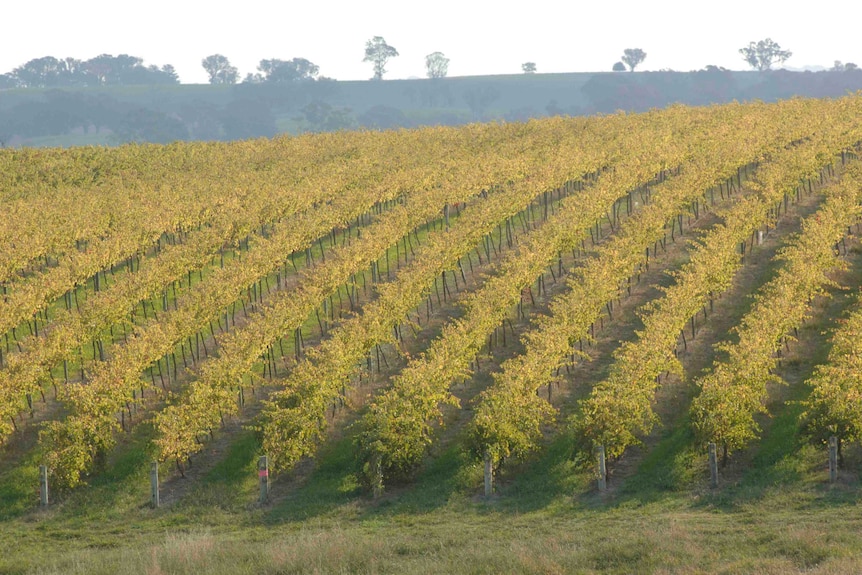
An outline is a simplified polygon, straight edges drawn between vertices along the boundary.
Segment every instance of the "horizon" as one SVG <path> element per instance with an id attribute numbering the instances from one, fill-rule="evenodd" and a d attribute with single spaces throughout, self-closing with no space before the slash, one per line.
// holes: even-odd
<path id="1" fill-rule="evenodd" d="M 855 42 L 854 18 L 838 18 L 827 28 L 812 28 L 807 15 L 785 10 L 776 2 L 752 4 L 733 0 L 705 18 L 683 2 L 667 0 L 646 6 L 629 0 L 613 6 L 563 6 L 544 0 L 532 3 L 529 10 L 510 12 L 488 2 L 464 4 L 441 0 L 428 13 L 404 15 L 402 6 L 389 0 L 361 6 L 342 2 L 294 6 L 273 6 L 253 0 L 244 4 L 244 11 L 204 11 L 202 3 L 171 3 L 155 0 L 131 22 L 116 15 L 114 6 L 103 0 L 84 0 L 73 5 L 50 0 L 47 7 L 20 3 L 9 8 L 9 22 L 41 21 L 37 32 L 28 26 L 13 27 L 0 43 L 0 73 L 7 73 L 33 59 L 48 56 L 86 60 L 101 54 L 127 54 L 142 58 L 145 65 L 174 65 L 182 84 L 207 84 L 207 76 L 199 62 L 210 54 L 224 54 L 240 72 L 240 81 L 249 73 L 254 73 L 260 60 L 306 58 L 320 67 L 320 75 L 340 81 L 365 80 L 372 76 L 371 64 L 362 62 L 366 40 L 380 35 L 401 54 L 389 61 L 384 79 L 408 79 L 425 77 L 424 56 L 438 50 L 450 58 L 449 77 L 519 75 L 521 63 L 536 62 L 538 73 L 608 73 L 625 48 L 643 48 L 648 57 L 636 71 L 694 71 L 713 65 L 740 72 L 749 69 L 737 51 L 752 41 L 770 38 L 793 54 L 784 67 L 795 70 L 820 67 L 828 69 L 836 61 L 862 63 L 862 46 Z M 837 10 L 852 16 L 849 2 L 839 2 Z"/>

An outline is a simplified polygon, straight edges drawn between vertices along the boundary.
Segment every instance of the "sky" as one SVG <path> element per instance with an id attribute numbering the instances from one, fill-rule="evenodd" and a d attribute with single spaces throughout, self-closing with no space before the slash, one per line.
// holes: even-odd
<path id="1" fill-rule="evenodd" d="M 714 0 L 709 3 L 673 0 L 583 2 L 536 0 L 514 3 L 467 0 L 389 1 L 344 1 L 322 0 L 299 2 L 156 0 L 136 3 L 100 0 L 4 0 L 1 11 L 5 25 L 0 40 L 0 73 L 8 72 L 29 60 L 45 56 L 72 57 L 85 60 L 102 53 L 134 55 L 143 58 L 146 65 L 174 65 L 183 83 L 205 83 L 208 77 L 201 66 L 202 58 L 215 53 L 226 55 L 242 76 L 255 70 L 261 59 L 304 57 L 319 66 L 321 75 L 340 80 L 363 80 L 372 77 L 372 64 L 363 61 L 366 40 L 380 35 L 400 53 L 387 64 L 385 80 L 425 76 L 425 55 L 440 50 L 450 59 L 449 76 L 521 73 L 521 63 L 535 62 L 539 73 L 609 71 L 626 48 L 641 48 L 648 56 L 638 70 L 696 70 L 710 64 L 738 70 L 749 69 L 737 50 L 767 36 L 794 54 L 784 65 L 793 69 L 816 65 L 830 67 L 835 60 L 862 64 L 861 1 L 835 0 L 816 4 L 753 0 Z"/>

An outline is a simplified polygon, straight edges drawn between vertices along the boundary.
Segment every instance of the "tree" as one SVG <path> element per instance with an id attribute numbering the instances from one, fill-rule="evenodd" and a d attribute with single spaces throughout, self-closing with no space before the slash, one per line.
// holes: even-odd
<path id="1" fill-rule="evenodd" d="M 6 89 L 17 88 L 20 84 L 18 79 L 15 75 L 11 73 L 5 74 L 0 74 L 0 89 Z"/>
<path id="2" fill-rule="evenodd" d="M 122 54 L 115 56 L 108 54 L 102 54 L 83 63 L 82 68 L 90 79 L 97 84 L 110 85 L 127 85 L 166 84 L 177 83 L 178 79 L 172 66 L 167 65 L 160 69 L 156 66 L 144 67 L 142 58 Z"/>
<path id="3" fill-rule="evenodd" d="M 172 64 L 166 64 L 159 70 L 166 81 L 166 83 L 180 83 L 178 74 Z"/>
<path id="4" fill-rule="evenodd" d="M 334 107 L 327 103 L 319 100 L 310 103 L 301 110 L 303 117 L 311 132 L 327 132 L 353 128 L 357 125 L 350 108 L 342 108 Z"/>
<path id="5" fill-rule="evenodd" d="M 782 63 L 792 56 L 792 52 L 785 50 L 781 50 L 780 45 L 768 38 L 757 42 L 750 42 L 749 46 L 739 49 L 739 53 L 742 54 L 744 60 L 753 68 L 759 71 L 771 70 L 773 63 Z"/>
<path id="6" fill-rule="evenodd" d="M 468 106 L 476 119 L 481 119 L 488 106 L 499 98 L 501 93 L 496 85 L 489 85 L 485 84 L 480 88 L 471 89 L 464 93 L 463 97 Z"/>
<path id="7" fill-rule="evenodd" d="M 367 41 L 365 51 L 365 56 L 362 62 L 372 62 L 374 71 L 373 79 L 378 80 L 382 80 L 383 74 L 386 72 L 385 65 L 388 60 L 399 55 L 398 51 L 393 47 L 387 44 L 383 37 L 376 36 L 372 39 Z"/>
<path id="8" fill-rule="evenodd" d="M 208 75 L 210 84 L 236 84 L 239 75 L 237 68 L 231 65 L 228 58 L 220 54 L 213 54 L 203 59 L 201 63 Z"/>
<path id="9" fill-rule="evenodd" d="M 535 63 L 533 62 L 524 62 L 521 67 L 524 74 L 531 74 L 536 72 L 537 68 Z"/>
<path id="10" fill-rule="evenodd" d="M 277 59 L 265 59 L 260 61 L 258 69 L 261 73 L 262 81 L 283 83 L 314 80 L 319 73 L 319 67 L 308 60 L 303 58 L 294 58 L 289 61 L 285 61 Z"/>
<path id="11" fill-rule="evenodd" d="M 612 71 L 617 72 L 623 72 L 627 69 L 625 65 L 622 61 L 618 61 L 613 65 L 612 70 Z"/>
<path id="12" fill-rule="evenodd" d="M 647 55 L 643 50 L 639 48 L 633 49 L 625 49 L 624 54 L 621 59 L 622 62 L 629 67 L 630 71 L 633 72 L 636 67 L 644 61 Z"/>
<path id="13" fill-rule="evenodd" d="M 845 64 L 838 60 L 835 60 L 833 66 L 829 71 L 850 71 L 857 70 L 858 66 L 855 63 L 849 62 Z"/>
<path id="14" fill-rule="evenodd" d="M 427 77 L 430 78 L 445 78 L 448 72 L 449 59 L 441 52 L 437 51 L 426 56 L 425 61 Z"/>
<path id="15" fill-rule="evenodd" d="M 54 87 L 61 84 L 61 76 L 64 70 L 64 61 L 58 59 L 50 56 L 40 58 L 31 60 L 21 66 L 14 69 L 12 73 L 17 79 L 19 83 L 25 87 Z"/>

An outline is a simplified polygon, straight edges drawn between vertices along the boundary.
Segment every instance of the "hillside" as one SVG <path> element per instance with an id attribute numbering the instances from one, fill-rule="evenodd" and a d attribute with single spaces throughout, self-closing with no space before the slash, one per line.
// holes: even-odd
<path id="1" fill-rule="evenodd" d="M 675 103 L 694 105 L 758 100 L 770 102 L 791 97 L 837 97 L 862 89 L 862 70 L 810 72 L 736 72 L 713 67 L 691 72 L 530 74 L 385 81 L 318 81 L 228 85 L 122 85 L 97 88 L 19 89 L 0 91 L 0 141 L 7 146 L 115 145 L 126 142 L 168 143 L 177 140 L 234 140 L 288 133 L 333 131 L 358 128 L 383 129 L 437 125 L 458 125 L 479 121 L 517 121 L 546 116 L 642 111 Z"/>
<path id="2" fill-rule="evenodd" d="M 862 99 L 848 97 L 700 107 L 673 106 L 652 112 L 376 132 L 345 132 L 243 141 L 98 148 L 0 150 L 0 228 L 10 241 L 0 249 L 0 572 L 529 573 L 594 572 L 844 573 L 859 569 L 862 410 L 855 335 L 862 318 L 862 248 L 858 242 L 862 194 Z M 826 440 L 840 439 L 837 478 L 830 481 Z M 707 445 L 717 448 L 717 485 L 712 487 Z M 49 490 L 39 493 L 43 465 Z"/>

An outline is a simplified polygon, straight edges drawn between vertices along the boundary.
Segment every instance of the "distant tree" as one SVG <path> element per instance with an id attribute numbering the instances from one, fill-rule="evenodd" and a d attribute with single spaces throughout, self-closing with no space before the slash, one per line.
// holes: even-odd
<path id="1" fill-rule="evenodd" d="M 15 88 L 21 86 L 17 78 L 14 74 L 8 73 L 6 74 L 0 74 L 0 89 L 6 89 Z"/>
<path id="2" fill-rule="evenodd" d="M 261 60 L 258 66 L 263 81 L 283 83 L 314 80 L 319 73 L 319 67 L 308 60 L 303 58 L 294 58 L 289 61 L 285 61 L 277 59 L 267 59 Z"/>
<path id="3" fill-rule="evenodd" d="M 377 105 L 369 109 L 358 118 L 360 125 L 367 128 L 382 130 L 386 130 L 410 126 L 409 120 L 400 109 L 384 105 Z"/>
<path id="4" fill-rule="evenodd" d="M 173 117 L 157 111 L 145 108 L 138 108 L 127 113 L 123 121 L 114 134 L 115 140 L 121 143 L 130 142 L 141 142 L 164 143 L 188 139 L 188 131 L 181 121 Z"/>
<path id="5" fill-rule="evenodd" d="M 622 62 L 629 67 L 629 70 L 633 72 L 636 67 L 644 61 L 647 55 L 643 50 L 639 48 L 633 49 L 625 49 L 624 54 L 621 59 Z"/>
<path id="6" fill-rule="evenodd" d="M 85 64 L 82 60 L 68 57 L 63 60 L 63 85 L 74 86 L 87 85 L 91 82 L 87 75 Z"/>
<path id="7" fill-rule="evenodd" d="M 159 71 L 164 75 L 165 79 L 170 81 L 172 83 L 179 83 L 179 77 L 173 65 L 169 64 L 165 64 Z"/>
<path id="8" fill-rule="evenodd" d="M 228 58 L 220 54 L 213 54 L 203 59 L 201 63 L 208 75 L 210 84 L 236 84 L 239 75 L 237 68 L 231 65 Z"/>
<path id="9" fill-rule="evenodd" d="M 472 112 L 475 119 L 481 119 L 488 106 L 499 98 L 501 94 L 499 88 L 495 85 L 484 85 L 480 88 L 474 88 L 464 93 L 463 97 L 465 102 Z"/>
<path id="10" fill-rule="evenodd" d="M 617 72 L 622 72 L 626 71 L 626 67 L 624 63 L 622 61 L 618 61 L 613 65 L 612 70 L 612 71 Z"/>
<path id="11" fill-rule="evenodd" d="M 253 73 L 249 72 L 245 77 L 242 82 L 244 84 L 255 84 L 260 83 L 264 81 L 264 77 L 259 73 Z"/>
<path id="12" fill-rule="evenodd" d="M 19 84 L 25 87 L 55 87 L 61 85 L 61 77 L 64 71 L 65 66 L 63 61 L 51 56 L 44 57 L 31 60 L 13 70 L 12 73 L 17 79 Z"/>
<path id="13" fill-rule="evenodd" d="M 441 52 L 437 51 L 426 56 L 425 61 L 427 77 L 430 78 L 441 78 L 446 77 L 450 60 Z"/>
<path id="14" fill-rule="evenodd" d="M 536 73 L 537 69 L 536 63 L 532 62 L 524 62 L 521 67 L 523 72 L 523 73 L 528 74 Z"/>
<path id="15" fill-rule="evenodd" d="M 840 61 L 836 60 L 832 68 L 830 68 L 830 71 L 850 71 L 857 70 L 858 66 L 853 63 L 848 63 L 844 64 Z"/>
<path id="16" fill-rule="evenodd" d="M 363 62 L 372 62 L 374 71 L 373 79 L 378 80 L 382 80 L 385 69 L 385 65 L 388 60 L 399 55 L 395 48 L 387 44 L 382 36 L 376 36 L 366 42 L 365 55 Z"/>
<path id="17" fill-rule="evenodd" d="M 757 42 L 750 42 L 749 46 L 739 49 L 739 53 L 742 55 L 744 60 L 753 68 L 759 71 L 771 70 L 773 63 L 782 63 L 792 56 L 792 52 L 781 49 L 780 45 L 768 38 Z"/>
<path id="18" fill-rule="evenodd" d="M 305 121 L 311 132 L 326 132 L 347 129 L 351 129 L 356 127 L 356 121 L 350 108 L 342 108 L 334 107 L 325 102 L 319 101 L 314 101 L 305 106 L 301 111 L 303 115 L 301 119 Z"/>
<path id="19" fill-rule="evenodd" d="M 108 54 L 102 54 L 84 62 L 84 66 L 87 74 L 94 79 L 97 84 L 102 84 L 113 83 L 112 80 L 115 75 L 114 70 L 115 68 L 114 57 Z"/>
<path id="20" fill-rule="evenodd" d="M 169 84 L 178 83 L 178 78 L 172 66 L 168 65 L 159 68 L 153 65 L 145 67 L 141 58 L 124 54 L 116 56 L 108 54 L 102 54 L 82 63 L 82 69 L 85 70 L 90 82 L 101 85 L 126 85 Z"/>

